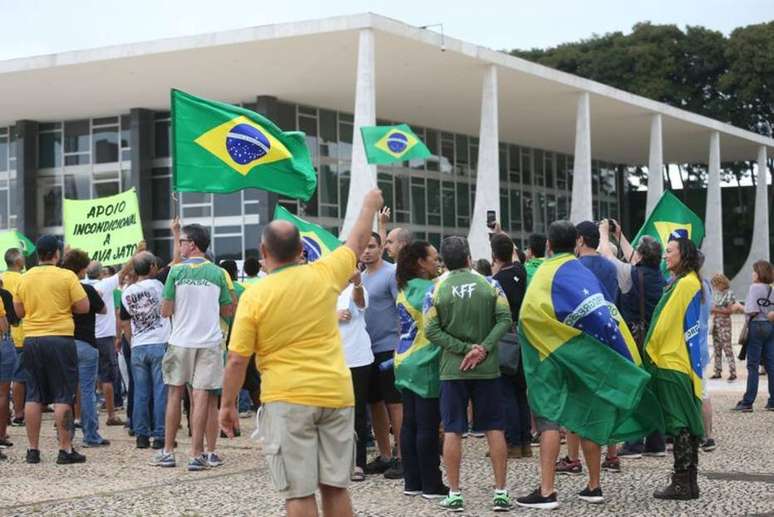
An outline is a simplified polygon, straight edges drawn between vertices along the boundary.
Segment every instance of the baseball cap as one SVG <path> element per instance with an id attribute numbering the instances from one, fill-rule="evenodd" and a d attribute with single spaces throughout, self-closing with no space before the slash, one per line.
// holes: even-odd
<path id="1" fill-rule="evenodd" d="M 670 233 L 668 241 L 670 241 L 682 239 L 688 239 L 689 237 L 687 229 L 681 228 L 675 230 Z"/>
<path id="2" fill-rule="evenodd" d="M 52 235 L 43 235 L 38 239 L 36 243 L 36 247 L 38 255 L 49 255 L 53 254 L 57 250 L 61 249 L 62 245 L 60 241 L 56 236 Z"/>

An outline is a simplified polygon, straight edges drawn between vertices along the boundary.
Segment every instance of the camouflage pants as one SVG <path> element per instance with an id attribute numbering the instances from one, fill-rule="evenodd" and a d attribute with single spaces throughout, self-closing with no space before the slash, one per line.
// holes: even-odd
<path id="1" fill-rule="evenodd" d="M 688 429 L 680 429 L 673 437 L 674 472 L 684 472 L 690 468 L 697 469 L 698 465 L 698 450 L 701 443 L 701 438 L 691 435 Z"/>
<path id="2" fill-rule="evenodd" d="M 731 341 L 732 339 L 732 329 L 730 316 L 715 316 L 713 330 L 714 364 L 714 371 L 715 375 L 720 375 L 722 371 L 722 355 L 725 353 L 727 359 L 729 371 L 731 375 L 736 375 L 736 370 L 735 359 Z"/>

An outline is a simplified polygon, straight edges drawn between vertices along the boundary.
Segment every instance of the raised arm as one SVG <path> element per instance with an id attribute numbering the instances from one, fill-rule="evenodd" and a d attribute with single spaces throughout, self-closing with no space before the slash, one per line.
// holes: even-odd
<path id="1" fill-rule="evenodd" d="M 375 215 L 380 209 L 384 203 L 381 190 L 375 189 L 368 192 L 364 198 L 362 207 L 359 215 L 350 233 L 345 245 L 354 251 L 356 257 L 360 257 L 366 248 L 371 235 L 371 231 Z"/>

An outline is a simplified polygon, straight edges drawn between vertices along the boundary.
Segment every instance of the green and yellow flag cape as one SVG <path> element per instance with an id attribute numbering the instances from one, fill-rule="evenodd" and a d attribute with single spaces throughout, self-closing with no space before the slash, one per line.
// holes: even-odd
<path id="1" fill-rule="evenodd" d="M 173 144 L 173 174 L 175 191 L 190 192 L 228 193 L 247 188 L 257 188 L 308 201 L 316 189 L 317 177 L 302 132 L 284 132 L 267 118 L 244 108 L 201 98 L 176 90 L 171 90 Z"/>
<path id="2" fill-rule="evenodd" d="M 426 146 L 414 133 L 406 123 L 393 126 L 360 127 L 368 163 L 375 164 L 385 164 L 400 161 L 415 159 L 423 159 L 432 155 Z"/>
<path id="3" fill-rule="evenodd" d="M 340 240 L 317 224 L 311 223 L 290 213 L 287 209 L 277 204 L 275 210 L 274 219 L 286 220 L 292 222 L 299 230 L 302 242 L 304 252 L 308 262 L 313 262 L 337 248 L 342 244 Z"/>
<path id="4" fill-rule="evenodd" d="M 520 313 L 519 335 L 530 406 L 537 415 L 557 423 L 584 438 L 599 444 L 638 438 L 662 427 L 663 421 L 657 401 L 647 387 L 651 376 L 643 369 L 639 352 L 628 328 L 615 307 L 605 300 L 597 277 L 570 254 L 560 254 L 544 261 L 530 282 Z"/>
<path id="5" fill-rule="evenodd" d="M 659 302 L 654 312 L 644 346 L 645 364 L 652 377 L 651 385 L 663 409 L 666 433 L 671 434 L 682 428 L 686 428 L 695 436 L 703 436 L 702 403 L 702 375 L 700 345 L 700 323 L 702 288 L 701 283 L 694 272 L 678 279 L 669 286 Z"/>
<path id="6" fill-rule="evenodd" d="M 424 333 L 423 309 L 425 300 L 433 285 L 433 281 L 416 278 L 409 281 L 407 285 L 400 291 L 396 302 L 400 325 L 400 338 L 395 352 L 394 361 L 395 385 L 401 389 L 408 389 L 424 398 L 437 398 L 440 392 L 439 365 L 441 351 L 440 347 L 429 342 Z"/>

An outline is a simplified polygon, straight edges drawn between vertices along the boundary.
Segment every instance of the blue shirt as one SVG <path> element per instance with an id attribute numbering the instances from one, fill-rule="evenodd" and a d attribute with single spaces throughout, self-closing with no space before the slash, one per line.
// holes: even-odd
<path id="1" fill-rule="evenodd" d="M 371 339 L 373 353 L 394 351 L 399 341 L 399 317 L 396 305 L 398 290 L 396 279 L 396 268 L 394 264 L 383 262 L 382 266 L 376 271 L 371 273 L 366 272 L 362 273 L 362 280 L 368 295 L 369 303 L 365 313 L 366 329 Z"/>
<path id="2" fill-rule="evenodd" d="M 603 289 L 603 294 L 607 302 L 615 304 L 618 296 L 618 288 L 617 270 L 613 262 L 599 255 L 588 255 L 579 257 L 579 261 L 596 276 L 602 285 Z"/>
<path id="3" fill-rule="evenodd" d="M 699 322 L 700 326 L 699 341 L 701 357 L 701 361 L 702 373 L 710 361 L 710 356 L 708 348 L 709 320 L 713 302 L 713 296 L 710 282 L 706 279 L 702 279 L 703 296 L 703 300 L 701 304 L 700 320 Z"/>

